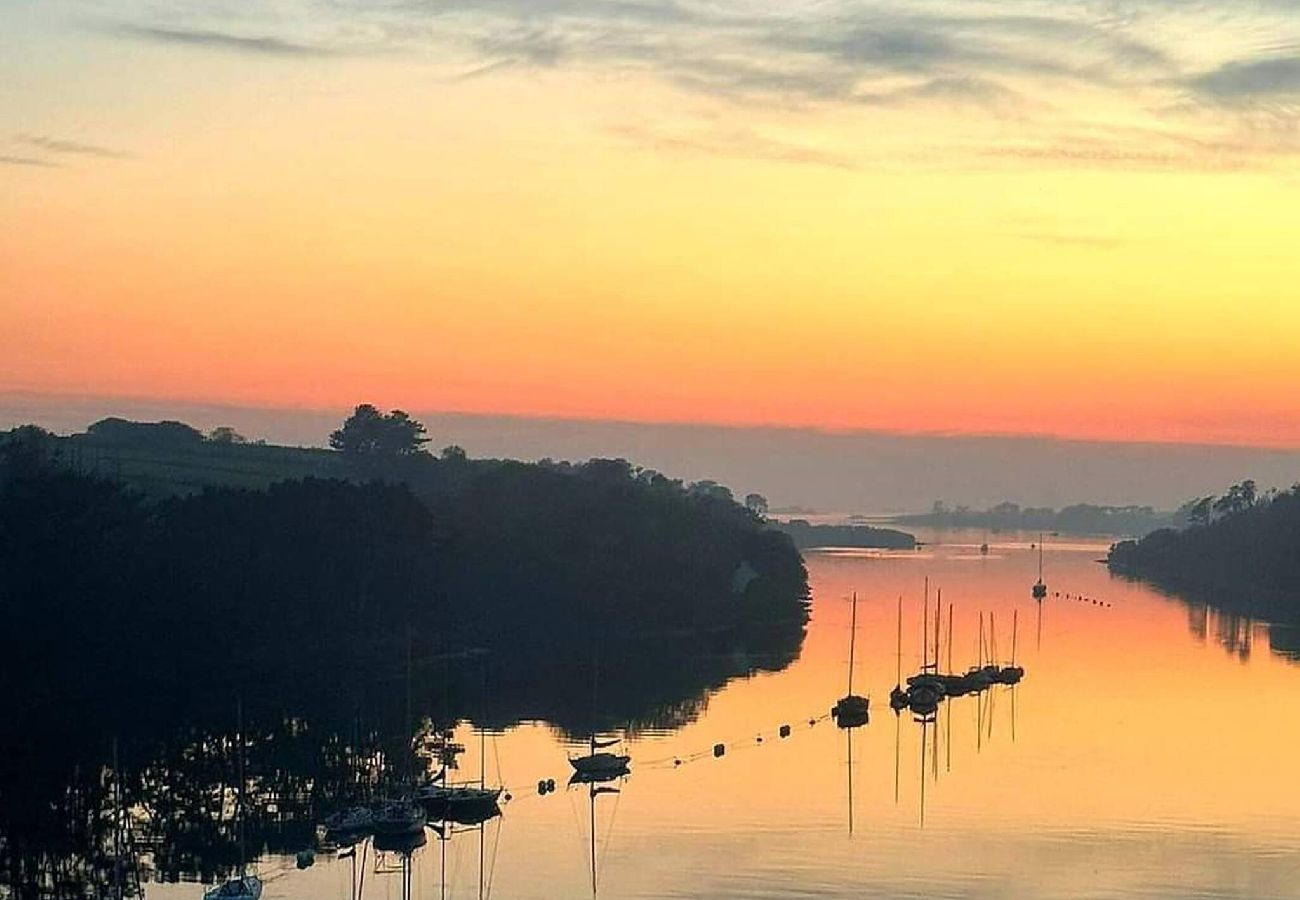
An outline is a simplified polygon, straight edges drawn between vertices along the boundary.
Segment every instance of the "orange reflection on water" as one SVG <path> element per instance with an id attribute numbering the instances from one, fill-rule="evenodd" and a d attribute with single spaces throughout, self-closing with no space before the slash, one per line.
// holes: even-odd
<path id="1" fill-rule="evenodd" d="M 711 697 L 698 720 L 673 733 L 649 733 L 631 741 L 632 775 L 594 803 L 598 895 L 605 898 L 948 896 L 1067 897 L 1132 896 L 1296 896 L 1300 891 L 1300 786 L 1290 774 L 1289 758 L 1300 737 L 1300 669 L 1271 649 L 1269 627 L 1161 596 L 1144 586 L 1112 578 L 1101 564 L 1106 543 L 1049 541 L 1045 558 L 1050 597 L 1040 606 L 1028 596 L 1038 562 L 1026 539 L 995 540 L 987 558 L 976 551 L 980 535 L 949 536 L 912 554 L 825 552 L 807 558 L 815 604 L 802 656 L 786 670 L 734 681 Z M 584 788 L 537 796 L 538 778 L 567 778 L 566 746 L 541 723 L 524 725 L 488 741 L 487 772 L 503 776 L 515 797 L 483 834 L 483 896 L 541 898 L 590 896 L 593 806 Z M 961 670 L 977 661 L 980 613 L 995 626 L 999 661 L 1009 661 L 1013 644 L 1027 675 L 1021 685 L 948 701 L 931 726 L 893 715 L 886 704 L 896 677 L 897 597 L 904 596 L 902 666 L 905 675 L 920 665 L 924 578 L 944 598 L 939 659 Z M 416 897 L 479 896 L 480 837 L 470 832 L 420 851 L 414 860 Z M 825 717 L 846 686 L 851 592 L 859 594 L 856 690 L 872 695 L 872 721 L 851 736 Z M 344 863 L 329 862 L 274 882 L 267 897 L 347 896 Z M 365 896 L 397 897 L 396 880 L 372 877 Z M 478 772 L 475 741 L 462 767 Z M 708 752 L 719 741 L 728 748 L 720 759 Z M 164 887 L 157 896 L 180 896 L 180 888 Z"/>

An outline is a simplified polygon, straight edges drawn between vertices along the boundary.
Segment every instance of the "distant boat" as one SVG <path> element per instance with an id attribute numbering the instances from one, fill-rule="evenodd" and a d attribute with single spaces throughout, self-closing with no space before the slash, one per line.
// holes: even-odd
<path id="1" fill-rule="evenodd" d="M 855 728 L 867 723 L 869 719 L 869 698 L 853 694 L 853 678 L 856 636 L 856 607 L 857 599 L 855 591 L 852 596 L 852 604 L 848 688 L 846 695 L 838 700 L 832 709 L 832 714 L 841 728 Z"/>
<path id="2" fill-rule="evenodd" d="M 1048 589 L 1043 579 L 1043 557 L 1042 536 L 1040 533 L 1040 539 L 1038 543 L 1038 550 L 1039 554 L 1038 563 L 1038 578 L 1032 589 L 1032 595 L 1034 599 L 1041 600 L 1047 596 Z"/>

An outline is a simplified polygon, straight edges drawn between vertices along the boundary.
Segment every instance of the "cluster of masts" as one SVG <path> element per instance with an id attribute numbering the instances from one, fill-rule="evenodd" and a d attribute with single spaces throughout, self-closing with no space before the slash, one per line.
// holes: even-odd
<path id="1" fill-rule="evenodd" d="M 937 592 L 933 631 L 930 626 L 929 587 L 927 578 L 923 600 L 922 664 L 919 672 L 904 679 L 902 672 L 902 596 L 898 601 L 897 682 L 890 695 L 890 707 L 897 714 L 906 709 L 923 718 L 934 714 L 944 699 L 984 691 L 997 684 L 1015 685 L 1024 677 L 1024 668 L 1016 664 L 1018 629 L 1018 614 L 1013 611 L 1011 656 L 1007 665 L 999 665 L 994 616 L 989 613 L 987 638 L 984 613 L 980 617 L 978 661 L 964 672 L 958 672 L 953 666 L 953 604 L 947 606 L 948 630 L 946 672 L 940 669 L 943 612 L 942 591 Z M 853 693 L 853 676 L 856 636 L 856 592 L 852 597 L 852 611 L 848 693 L 835 704 L 831 712 L 840 727 L 853 728 L 868 723 L 869 699 Z"/>

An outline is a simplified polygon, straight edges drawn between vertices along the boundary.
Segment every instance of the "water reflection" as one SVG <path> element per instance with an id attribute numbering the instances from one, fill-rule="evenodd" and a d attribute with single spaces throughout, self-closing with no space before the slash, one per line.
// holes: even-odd
<path id="1" fill-rule="evenodd" d="M 1263 625 L 1250 613 L 1179 601 L 1109 575 L 1095 561 L 1104 547 L 1050 542 L 1045 552 L 1054 594 L 1038 605 L 1024 590 L 1037 568 L 1029 543 L 1001 535 L 986 558 L 936 542 L 917 555 L 817 554 L 808 561 L 816 600 L 802 653 L 787 665 L 754 666 L 762 648 L 700 646 L 692 677 L 637 689 L 636 681 L 654 681 L 655 662 L 603 653 L 600 709 L 593 724 L 590 659 L 557 660 L 536 670 L 567 698 L 490 664 L 485 712 L 482 669 L 467 667 L 448 689 L 436 651 L 415 655 L 409 728 L 403 677 L 359 686 L 331 716 L 293 715 L 267 697 L 247 700 L 247 840 L 268 882 L 268 898 L 505 896 L 525 900 L 593 894 L 608 900 L 895 896 L 1120 897 L 1280 897 L 1300 895 L 1300 790 L 1278 768 L 1279 753 L 1300 738 L 1300 683 L 1292 661 L 1300 647 L 1297 629 Z M 222 877 L 239 863 L 233 800 L 238 788 L 233 698 L 224 697 L 199 710 L 196 723 L 123 738 L 113 767 L 111 734 L 86 733 L 79 766 L 33 767 L 29 785 L 6 770 L 4 851 L 21 879 L 49 897 L 113 896 L 115 832 L 126 831 L 143 888 L 153 900 L 195 900 L 201 891 L 182 879 Z M 440 764 L 508 786 L 496 814 L 477 824 L 432 821 L 421 846 L 404 849 L 366 838 L 341 848 L 326 842 L 319 823 L 336 810 L 387 795 L 400 780 L 402 754 L 423 748 L 415 772 L 433 775 Z M 901 676 L 935 659 L 949 672 L 1024 656 L 1025 681 L 945 699 L 930 715 L 879 713 L 864 727 L 840 730 L 827 718 L 828 702 L 845 691 L 855 588 L 859 593 L 853 690 L 883 699 Z M 610 782 L 563 786 L 593 730 L 626 735 L 632 774 Z M 54 804 L 17 828 L 10 798 L 19 790 Z M 934 612 L 921 607 L 925 577 L 943 588 L 942 634 L 936 652 Z M 315 866 L 295 871 L 292 856 L 309 845 L 320 850 Z M 455 731 L 440 743 L 426 738 L 445 727 Z M 557 722 L 531 714 L 543 708 L 557 711 Z"/>

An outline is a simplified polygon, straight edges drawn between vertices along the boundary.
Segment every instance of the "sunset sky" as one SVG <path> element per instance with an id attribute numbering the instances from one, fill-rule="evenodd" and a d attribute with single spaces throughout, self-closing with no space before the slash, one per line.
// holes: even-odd
<path id="1" fill-rule="evenodd" d="M 0 1 L 0 389 L 295 407 L 342 407 L 362 400 L 417 409 L 625 419 L 1300 446 L 1300 9 L 1293 0 L 1199 0 L 815 2 L 811 0 L 290 0 L 249 3 Z"/>

